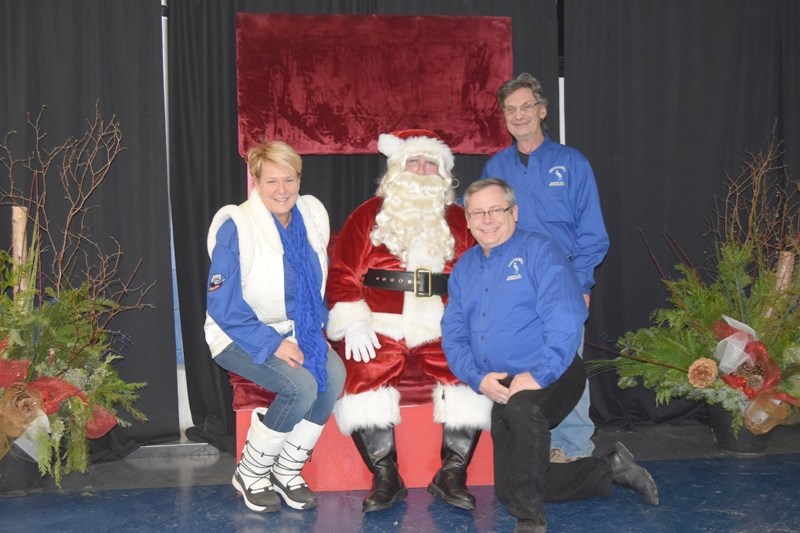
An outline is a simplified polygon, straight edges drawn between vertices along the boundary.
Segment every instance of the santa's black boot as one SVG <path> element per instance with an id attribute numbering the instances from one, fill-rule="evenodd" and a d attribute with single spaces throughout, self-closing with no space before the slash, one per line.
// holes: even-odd
<path id="1" fill-rule="evenodd" d="M 426 489 L 436 497 L 456 507 L 472 511 L 475 507 L 475 499 L 466 486 L 467 468 L 471 460 L 481 434 L 481 430 L 472 428 L 458 429 L 452 429 L 444 426 L 441 452 L 442 466 Z"/>
<path id="2" fill-rule="evenodd" d="M 362 458 L 373 475 L 372 486 L 363 502 L 362 511 L 367 512 L 383 510 L 391 508 L 396 504 L 406 498 L 408 492 L 399 474 L 397 460 L 394 431 L 393 427 L 386 429 L 373 428 L 358 430 L 352 433 L 352 437 Z"/>

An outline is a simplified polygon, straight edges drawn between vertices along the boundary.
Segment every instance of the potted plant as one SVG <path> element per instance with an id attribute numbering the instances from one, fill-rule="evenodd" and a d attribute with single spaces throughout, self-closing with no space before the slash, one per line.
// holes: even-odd
<path id="1" fill-rule="evenodd" d="M 122 312 L 145 308 L 144 297 L 150 286 L 132 284 L 138 265 L 123 280 L 120 271 L 122 252 L 116 240 L 108 254 L 92 235 L 86 221 L 96 192 L 108 176 L 113 161 L 122 150 L 120 125 L 115 118 L 105 122 L 97 109 L 84 134 L 54 147 L 45 146 L 46 135 L 40 124 L 44 109 L 34 121 L 27 121 L 33 132 L 34 146 L 32 152 L 21 158 L 14 157 L 8 143 L 15 132 L 10 132 L 0 146 L 0 163 L 6 171 L 7 182 L 0 184 L 0 205 L 12 207 L 13 253 L 0 250 L 0 456 L 7 453 L 15 443 L 34 458 L 42 475 L 51 475 L 59 487 L 64 473 L 86 472 L 89 462 L 89 439 L 99 438 L 116 425 L 130 425 L 117 414 L 120 409 L 138 421 L 147 418 L 133 406 L 144 383 L 126 383 L 112 365 L 121 356 L 117 347 L 121 332 L 113 330 L 113 319 Z M 48 209 L 48 187 L 54 179 L 58 185 L 59 209 Z"/>
<path id="2" fill-rule="evenodd" d="M 652 326 L 624 334 L 617 342 L 618 358 L 588 362 L 591 373 L 612 369 L 619 375 L 618 386 L 624 388 L 641 385 L 654 391 L 657 404 L 667 403 L 673 398 L 684 398 L 720 406 L 730 413 L 731 428 L 736 434 L 743 424 L 757 436 L 790 419 L 800 400 L 800 270 L 796 267 L 800 233 L 800 206 L 796 197 L 799 183 L 786 180 L 776 167 L 777 151 L 773 142 L 766 153 L 756 155 L 739 177 L 729 181 L 727 195 L 717 201 L 716 222 L 712 230 L 715 241 L 713 263 L 703 270 L 684 261 L 676 267 L 677 279 L 663 279 L 669 294 L 668 306 L 652 312 Z"/>

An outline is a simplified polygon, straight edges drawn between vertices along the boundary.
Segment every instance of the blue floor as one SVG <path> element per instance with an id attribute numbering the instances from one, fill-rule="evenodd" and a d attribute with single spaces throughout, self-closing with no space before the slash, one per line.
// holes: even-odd
<path id="1" fill-rule="evenodd" d="M 16 498 L 0 498 L 0 532 L 136 531 L 235 532 L 452 532 L 512 532 L 515 521 L 495 499 L 491 487 L 472 487 L 478 505 L 474 512 L 462 511 L 434 501 L 424 489 L 411 489 L 408 500 L 393 510 L 365 514 L 361 512 L 362 492 L 320 493 L 318 510 L 303 512 L 286 509 L 272 515 L 250 512 L 229 484 L 139 489 L 89 490 L 68 493 L 47 492 Z M 658 484 L 661 502 L 659 507 L 646 506 L 638 494 L 616 486 L 609 498 L 546 505 L 549 532 L 800 532 L 800 454 L 781 454 L 751 458 L 731 457 L 643 461 Z"/>

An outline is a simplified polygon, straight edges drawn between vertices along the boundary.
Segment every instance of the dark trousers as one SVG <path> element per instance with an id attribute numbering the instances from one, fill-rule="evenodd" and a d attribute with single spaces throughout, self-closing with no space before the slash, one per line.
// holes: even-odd
<path id="1" fill-rule="evenodd" d="M 519 392 L 513 395 L 505 405 L 494 403 L 492 411 L 491 432 L 493 436 L 495 489 L 498 500 L 507 506 L 509 513 L 518 518 L 538 520 L 544 518 L 544 502 L 572 500 L 598 496 L 607 496 L 611 491 L 612 474 L 609 466 L 597 458 L 589 457 L 558 465 L 549 463 L 550 430 L 561 422 L 572 410 L 579 400 L 585 386 L 586 378 L 583 360 L 576 356 L 568 369 L 560 378 L 545 389 Z M 509 377 L 504 384 L 511 383 Z"/>

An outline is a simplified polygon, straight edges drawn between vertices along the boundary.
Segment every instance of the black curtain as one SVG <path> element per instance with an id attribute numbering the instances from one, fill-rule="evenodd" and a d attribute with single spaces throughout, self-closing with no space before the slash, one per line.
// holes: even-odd
<path id="1" fill-rule="evenodd" d="M 793 1 L 629 1 L 598 2 L 573 0 L 565 3 L 564 26 L 566 141 L 587 155 L 595 170 L 611 244 L 610 253 L 598 273 L 587 337 L 590 343 L 611 346 L 624 332 L 648 326 L 650 312 L 665 305 L 666 293 L 640 233 L 652 247 L 655 258 L 670 276 L 675 274 L 673 267 L 678 261 L 667 245 L 663 232 L 670 234 L 695 265 L 704 265 L 713 243 L 707 231 L 714 214 L 714 196 L 726 191 L 726 178 L 738 176 L 750 155 L 765 150 L 773 137 L 782 143 L 783 160 L 794 179 L 800 178 L 800 101 L 797 88 L 800 80 L 800 7 Z M 619 391 L 614 373 L 592 379 L 593 415 L 600 424 L 623 425 L 688 417 L 703 418 L 703 409 L 680 400 L 656 409 L 652 393 L 639 389 Z M 590 357 L 608 357 L 600 351 L 590 352 Z"/>
<path id="2" fill-rule="evenodd" d="M 11 142 L 19 156 L 32 150 L 26 113 L 35 118 L 43 106 L 47 106 L 41 125 L 47 134 L 44 144 L 51 147 L 62 143 L 69 137 L 80 137 L 94 118 L 96 105 L 106 121 L 115 116 L 119 121 L 125 150 L 118 157 L 97 196 L 89 222 L 95 240 L 109 252 L 112 237 L 118 240 L 124 253 L 119 270 L 123 279 L 130 275 L 141 258 L 142 265 L 135 280 L 156 284 L 145 299 L 156 308 L 120 315 L 111 326 L 127 335 L 130 343 L 122 352 L 124 359 L 114 364 L 124 380 L 148 382 L 136 407 L 150 418 L 146 424 L 134 422 L 131 428 L 116 428 L 93 446 L 95 460 L 122 456 L 142 444 L 176 439 L 179 435 L 178 420 L 174 326 L 171 281 L 161 45 L 161 1 L 84 0 L 80 2 L 42 0 L 34 2 L 3 2 L 0 11 L 3 51 L 0 55 L 0 78 L 5 88 L 0 97 L 0 133 L 17 130 Z M 0 208 L 0 245 L 10 248 L 10 207 Z M 50 194 L 57 194 L 59 188 L 53 183 Z"/>
<path id="3" fill-rule="evenodd" d="M 232 434 L 234 426 L 231 408 L 231 393 L 227 378 L 213 363 L 204 340 L 202 326 L 205 315 L 205 285 L 209 260 L 206 249 L 206 234 L 211 218 L 218 208 L 228 203 L 239 204 L 246 198 L 246 169 L 237 151 L 237 128 L 235 52 L 235 16 L 236 12 L 311 14 L 373 14 L 511 16 L 515 72 L 528 71 L 535 73 L 549 90 L 553 109 L 557 109 L 558 55 L 556 3 L 544 0 L 507 2 L 430 0 L 426 1 L 265 1 L 177 0 L 170 2 L 169 32 L 170 40 L 171 186 L 173 202 L 176 262 L 183 340 L 190 405 L 194 422 L 208 431 L 218 427 L 217 421 Z M 315 195 L 323 201 L 330 213 L 332 230 L 337 231 L 351 211 L 363 201 L 374 195 L 384 160 L 376 156 L 305 156 L 302 192 Z M 456 155 L 455 171 L 463 187 L 477 177 L 486 160 L 484 156 Z M 556 138 L 558 126 L 555 122 L 549 125 Z"/>

